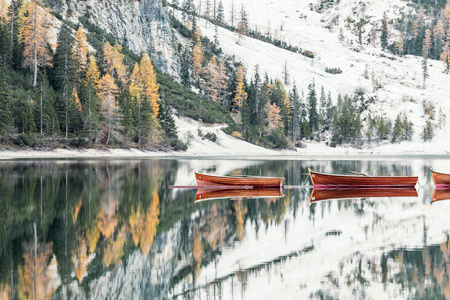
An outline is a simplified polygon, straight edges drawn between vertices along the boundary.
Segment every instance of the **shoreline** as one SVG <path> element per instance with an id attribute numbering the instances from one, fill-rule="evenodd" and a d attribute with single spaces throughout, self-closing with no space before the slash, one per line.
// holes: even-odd
<path id="1" fill-rule="evenodd" d="M 264 159 L 269 160 L 298 159 L 321 159 L 344 160 L 355 158 L 371 159 L 384 158 L 406 158 L 410 159 L 431 157 L 435 158 L 450 159 L 450 151 L 426 151 L 427 149 L 405 151 L 405 147 L 398 144 L 393 147 L 385 147 L 381 146 L 373 148 L 361 149 L 346 147 L 338 147 L 334 148 L 316 143 L 308 143 L 306 148 L 298 148 L 296 150 L 275 150 L 258 147 L 260 151 L 247 151 L 241 148 L 234 151 L 229 151 L 229 149 L 214 149 L 214 151 L 199 151 L 198 147 L 190 148 L 186 151 L 157 151 L 141 150 L 136 148 L 102 149 L 67 149 L 59 148 L 51 150 L 29 149 L 0 149 L 0 161 L 16 160 L 55 159 L 133 159 L 158 158 L 162 159 L 175 158 L 201 158 L 210 159 L 218 157 L 222 159 Z"/>

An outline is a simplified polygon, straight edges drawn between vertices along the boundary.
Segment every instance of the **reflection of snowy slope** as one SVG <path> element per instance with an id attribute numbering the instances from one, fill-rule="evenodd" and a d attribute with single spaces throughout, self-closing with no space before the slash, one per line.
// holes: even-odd
<path id="1" fill-rule="evenodd" d="M 400 283 L 391 282 L 385 287 L 381 281 L 381 275 L 371 279 L 370 283 L 364 284 L 358 283 L 356 277 L 349 277 L 351 271 L 358 267 L 359 252 L 364 256 L 362 271 L 367 272 L 367 262 L 369 258 L 379 263 L 382 255 L 392 250 L 402 248 L 420 248 L 430 244 L 439 244 L 446 240 L 446 233 L 450 228 L 450 222 L 447 209 L 450 204 L 450 200 L 430 205 L 428 195 L 421 189 L 418 198 L 379 198 L 360 201 L 356 203 L 349 201 L 331 201 L 307 205 L 308 193 L 301 196 L 301 202 L 294 215 L 292 205 L 280 222 L 271 221 L 267 224 L 259 220 L 259 230 L 248 219 L 245 225 L 245 234 L 242 241 L 221 249 L 221 255 L 216 261 L 203 268 L 197 281 L 201 287 L 207 283 L 208 288 L 200 288 L 195 297 L 205 299 L 207 295 L 218 295 L 219 289 L 222 296 L 227 299 L 233 296 L 239 298 L 242 294 L 244 299 L 282 299 L 295 298 L 304 299 L 318 292 L 341 299 L 360 297 L 375 299 L 395 297 L 401 295 L 405 298 L 409 296 Z M 411 164 L 411 171 L 417 174 L 428 167 L 428 163 L 445 167 L 449 163 L 444 161 L 415 161 L 410 164 L 406 162 L 402 169 Z M 183 292 L 183 283 L 176 285 L 171 295 L 177 295 Z M 327 169 L 328 165 L 320 163 L 315 166 Z M 390 268 L 394 273 L 396 265 L 391 262 Z M 294 196 L 290 201 L 291 205 L 297 201 Z M 216 278 L 220 279 L 220 288 L 218 283 L 214 284 Z M 392 173 L 392 169 L 386 168 L 386 172 Z M 425 183 L 424 178 L 420 176 L 420 182 Z M 279 260 L 283 256 L 288 256 L 283 260 Z M 370 162 L 365 167 L 370 168 Z"/>
<path id="2" fill-rule="evenodd" d="M 148 256 L 145 256 L 140 250 L 136 250 L 120 265 L 111 271 L 106 272 L 104 275 L 90 283 L 89 288 L 89 297 L 92 299 L 162 299 L 168 292 L 177 252 L 180 240 L 179 231 L 180 227 L 180 223 L 176 223 L 174 227 L 168 231 L 160 234 L 156 237 Z"/>

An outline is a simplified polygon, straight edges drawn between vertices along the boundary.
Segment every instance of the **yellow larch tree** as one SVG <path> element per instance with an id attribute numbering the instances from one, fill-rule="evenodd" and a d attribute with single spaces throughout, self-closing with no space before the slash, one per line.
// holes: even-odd
<path id="1" fill-rule="evenodd" d="M 108 267 L 112 264 L 116 265 L 116 266 L 120 264 L 121 263 L 121 259 L 124 254 L 124 248 L 123 250 L 126 240 L 126 227 L 124 226 L 119 230 L 114 240 L 111 236 L 111 240 L 110 238 L 109 241 L 104 253 L 103 260 L 105 266 Z"/>
<path id="2" fill-rule="evenodd" d="M 24 294 L 28 296 L 29 299 L 50 299 L 56 289 L 56 285 L 54 282 L 54 274 L 51 267 L 56 261 L 55 257 L 49 262 L 52 252 L 53 247 L 52 243 L 37 243 L 37 250 L 33 243 L 32 247 L 29 243 L 24 243 L 23 265 L 19 267 L 20 269 L 19 275 L 23 275 L 19 279 L 19 286 L 22 286 Z"/>
<path id="3" fill-rule="evenodd" d="M 7 283 L 0 283 L 0 299 L 8 299 L 12 298 L 12 291 L 10 285 Z"/>
<path id="4" fill-rule="evenodd" d="M 196 44 L 201 45 L 201 40 L 202 34 L 200 28 L 197 24 L 196 22 L 192 25 L 196 27 L 194 28 L 193 29 L 193 35 L 192 42 Z"/>
<path id="5" fill-rule="evenodd" d="M 102 202 L 101 210 L 96 217 L 96 221 L 98 225 L 98 229 L 103 236 L 108 239 L 114 232 L 118 224 L 118 218 L 116 214 L 116 209 L 118 204 L 116 199 L 109 194 L 110 199 L 104 199 Z"/>
<path id="6" fill-rule="evenodd" d="M 447 34 L 446 39 L 446 45 L 450 44 L 449 43 L 450 27 L 450 5 L 448 4 L 446 5 L 445 6 L 443 12 L 443 23 L 444 29 Z"/>
<path id="7" fill-rule="evenodd" d="M 193 66 L 192 70 L 192 74 L 195 80 L 198 81 L 200 78 L 201 73 L 202 75 L 202 67 L 203 57 L 203 53 L 199 44 L 195 44 L 193 48 L 192 55 L 193 59 L 192 62 Z"/>
<path id="8" fill-rule="evenodd" d="M 82 237 L 78 236 L 77 239 L 78 243 L 78 247 L 75 247 L 73 252 L 73 259 L 75 271 L 76 278 L 77 278 L 79 283 L 81 283 L 82 279 L 85 277 L 87 270 L 88 265 L 89 266 L 90 262 L 87 253 L 87 246 L 86 242 Z"/>
<path id="9" fill-rule="evenodd" d="M 140 215 L 140 211 L 133 208 L 132 207 L 128 222 L 129 224 L 129 229 L 135 246 L 138 246 L 141 232 L 142 226 L 143 223 Z"/>
<path id="10" fill-rule="evenodd" d="M 241 200 L 235 200 L 237 201 L 233 201 L 233 206 L 235 211 L 236 225 L 236 232 L 238 240 L 242 240 L 245 231 L 244 224 L 244 219 L 245 215 L 247 212 L 247 207 L 244 208 Z"/>
<path id="11" fill-rule="evenodd" d="M 200 272 L 201 260 L 201 255 L 203 251 L 203 246 L 201 240 L 201 234 L 200 234 L 198 229 L 196 229 L 194 234 L 193 247 L 192 254 L 193 252 L 193 257 L 194 271 L 195 279 L 199 277 Z"/>
<path id="12" fill-rule="evenodd" d="M 218 60 L 217 64 L 218 68 L 216 87 L 218 92 L 218 102 L 225 106 L 226 104 L 226 96 L 230 94 L 227 91 L 227 87 L 229 78 L 226 72 L 225 62 L 225 58 L 223 58 Z"/>
<path id="13" fill-rule="evenodd" d="M 212 57 L 208 63 L 203 73 L 203 76 L 204 80 L 202 83 L 202 88 L 208 98 L 215 102 L 219 102 L 216 86 L 218 79 L 218 67 L 217 62 L 214 55 Z"/>
<path id="14" fill-rule="evenodd" d="M 24 57 L 24 66 L 32 68 L 34 72 L 33 86 L 37 86 L 37 79 L 38 67 L 52 66 L 52 57 L 48 48 L 51 35 L 50 34 L 53 27 L 50 21 L 51 18 L 50 13 L 46 7 L 42 4 L 41 0 L 35 0 L 31 2 L 24 2 L 20 8 L 19 15 L 21 18 L 21 25 L 19 31 L 20 40 L 24 47 L 23 53 Z"/>
<path id="15" fill-rule="evenodd" d="M 396 40 L 395 47 L 396 51 L 397 49 L 397 54 L 400 56 L 402 56 L 404 52 L 403 43 L 403 39 L 401 34 L 400 34 L 397 41 Z"/>
<path id="16" fill-rule="evenodd" d="M 442 53 L 441 54 L 440 59 L 444 64 L 445 69 L 445 73 L 449 73 L 450 71 L 450 50 L 448 46 L 446 45 L 444 48 Z"/>
<path id="17" fill-rule="evenodd" d="M 6 23 L 9 19 L 8 12 L 9 6 L 8 8 L 8 3 L 9 1 L 4 0 L 0 0 L 0 21 L 4 22 Z"/>
<path id="18" fill-rule="evenodd" d="M 126 83 L 127 78 L 126 69 L 123 61 L 125 56 L 121 53 L 122 47 L 117 41 L 113 47 L 108 41 L 103 45 L 103 51 L 106 62 L 107 67 L 107 71 L 114 79 L 114 71 L 117 72 L 117 77 L 122 83 Z"/>
<path id="19" fill-rule="evenodd" d="M 433 30 L 434 46 L 437 49 L 438 53 L 441 53 L 444 39 L 445 35 L 444 27 L 443 23 L 441 19 L 439 19 L 436 24 Z"/>
<path id="20" fill-rule="evenodd" d="M 80 112 L 82 111 L 82 106 L 79 98 L 78 93 L 74 85 L 72 92 L 72 98 L 71 98 L 73 102 L 72 104 L 75 110 L 75 111 Z"/>
<path id="21" fill-rule="evenodd" d="M 277 128 L 284 127 L 284 125 L 282 121 L 282 117 L 280 113 L 281 112 L 281 108 L 279 108 L 276 104 L 276 103 L 271 104 L 270 102 L 267 102 L 265 109 L 266 115 L 267 115 L 266 120 L 268 124 L 268 128 L 269 132 L 271 132 L 277 129 Z"/>
<path id="22" fill-rule="evenodd" d="M 236 73 L 236 78 L 235 83 L 236 85 L 234 102 L 233 107 L 236 111 L 240 112 L 240 110 L 244 101 L 246 100 L 248 95 L 245 91 L 244 84 L 245 74 L 243 69 L 242 66 L 239 66 Z"/>
<path id="23" fill-rule="evenodd" d="M 74 211 L 72 215 L 72 219 L 74 224 L 76 223 L 78 216 L 80 210 L 82 205 L 82 198 L 80 197 Z"/>
<path id="24" fill-rule="evenodd" d="M 78 82 L 80 82 L 84 75 L 88 66 L 88 55 L 89 53 L 87 39 L 86 35 L 80 27 L 79 27 L 75 34 L 74 39 L 74 43 L 73 48 L 72 57 L 75 62 L 76 66 L 75 65 L 75 70 L 77 77 Z"/>
<path id="25" fill-rule="evenodd" d="M 135 63 L 132 73 L 130 77 L 129 87 L 129 91 L 132 98 L 138 99 L 140 96 L 142 85 L 140 71 L 139 64 Z"/>
<path id="26" fill-rule="evenodd" d="M 159 219 L 160 207 L 159 209 L 160 199 L 156 190 L 153 194 L 153 198 L 151 203 L 147 211 L 143 225 L 141 233 L 139 243 L 140 241 L 140 247 L 142 251 L 147 256 L 149 253 L 155 237 L 158 224 L 159 224 Z"/>
<path id="27" fill-rule="evenodd" d="M 97 92 L 101 102 L 102 113 L 103 113 L 105 119 L 104 124 L 104 128 L 106 132 L 107 137 L 106 144 L 109 144 L 111 137 L 117 139 L 121 136 L 120 132 L 121 126 L 121 120 L 120 109 L 116 99 L 116 95 L 118 94 L 118 88 L 113 79 L 107 72 L 102 78 L 99 82 L 97 86 Z"/>
<path id="28" fill-rule="evenodd" d="M 86 99 L 84 107 L 84 116 L 85 125 L 87 129 L 89 140 L 90 143 L 94 138 L 98 121 L 98 103 L 96 95 L 96 90 L 100 77 L 100 73 L 97 66 L 94 56 L 91 56 L 89 64 L 86 72 L 86 76 L 84 81 L 84 85 L 86 93 L 85 98 Z"/>
<path id="29" fill-rule="evenodd" d="M 100 237 L 100 231 L 98 226 L 98 222 L 99 221 L 95 220 L 93 225 L 92 228 L 87 228 L 86 231 L 86 237 L 88 244 L 89 248 L 89 252 L 92 254 L 95 253 L 96 248 L 98 241 Z"/>
<path id="30" fill-rule="evenodd" d="M 142 91 L 146 98 L 150 103 L 152 111 L 154 116 L 157 117 L 159 113 L 159 96 L 158 92 L 159 88 L 153 66 L 149 57 L 148 54 L 144 54 L 141 60 L 140 65 L 140 70 L 142 86 Z"/>

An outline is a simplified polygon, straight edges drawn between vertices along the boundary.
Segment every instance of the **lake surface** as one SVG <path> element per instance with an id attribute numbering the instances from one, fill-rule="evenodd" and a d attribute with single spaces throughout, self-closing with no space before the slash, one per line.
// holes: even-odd
<path id="1" fill-rule="evenodd" d="M 391 197 L 362 197 L 310 202 L 311 188 L 285 190 L 281 197 L 240 199 L 236 197 L 195 202 L 195 190 L 168 189 L 168 185 L 193 185 L 195 171 L 219 175 L 258 175 L 284 177 L 288 185 L 309 185 L 307 167 L 324 172 L 343 174 L 355 171 L 373 175 L 416 175 L 424 185 L 429 168 L 450 173 L 450 160 L 432 158 L 344 160 L 186 159 L 114 160 L 52 160 L 0 162 L 0 299 L 62 299 L 76 297 L 80 299 L 296 299 L 311 298 L 450 298 L 450 292 L 450 201 L 441 201 L 430 204 L 432 184 L 418 190 L 418 196 L 410 194 Z"/>

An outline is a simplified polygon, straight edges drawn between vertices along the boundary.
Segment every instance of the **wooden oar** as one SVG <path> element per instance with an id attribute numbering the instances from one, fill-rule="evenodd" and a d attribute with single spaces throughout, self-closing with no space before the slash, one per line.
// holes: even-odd
<path id="1" fill-rule="evenodd" d="M 313 188 L 313 186 L 311 185 L 285 185 L 284 184 L 283 189 L 300 189 L 309 188 Z"/>
<path id="2" fill-rule="evenodd" d="M 173 189 L 173 188 L 186 189 L 242 189 L 247 190 L 252 189 L 255 187 L 248 185 L 242 185 L 244 186 L 238 185 L 202 185 L 198 186 L 168 186 L 168 188 Z"/>
<path id="3" fill-rule="evenodd" d="M 364 176 L 367 177 L 371 177 L 369 175 L 358 172 L 352 171 L 348 171 L 351 173 Z"/>

